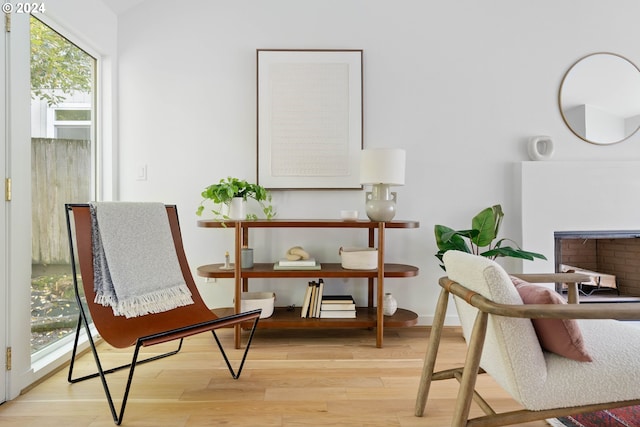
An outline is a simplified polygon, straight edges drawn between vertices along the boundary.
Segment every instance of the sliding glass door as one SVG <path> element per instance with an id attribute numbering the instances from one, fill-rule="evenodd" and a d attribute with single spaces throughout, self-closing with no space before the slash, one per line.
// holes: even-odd
<path id="1" fill-rule="evenodd" d="M 32 16 L 15 13 L 3 16 L 0 77 L 0 176 L 3 180 L 2 189 L 3 207 L 0 211 L 0 362 L 0 402 L 14 398 L 23 388 L 62 364 L 70 349 L 77 311 L 72 288 L 63 204 L 70 202 L 84 202 L 96 198 L 96 59 L 62 35 L 58 27 L 53 28 Z M 48 17 L 40 13 L 39 18 L 50 24 Z M 11 196 L 7 190 L 11 179 Z"/>
<path id="2" fill-rule="evenodd" d="M 74 293 L 66 231 L 64 203 L 86 202 L 94 198 L 96 145 L 95 119 L 95 79 L 96 59 L 36 18 L 31 16 L 31 189 L 32 193 L 31 316 L 31 350 L 35 359 L 67 342 L 64 338 L 74 332 L 78 314 Z"/>

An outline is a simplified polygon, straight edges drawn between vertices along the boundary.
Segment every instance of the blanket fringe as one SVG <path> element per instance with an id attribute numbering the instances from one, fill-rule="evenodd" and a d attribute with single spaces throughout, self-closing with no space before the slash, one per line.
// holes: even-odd
<path id="1" fill-rule="evenodd" d="M 175 308 L 193 304 L 192 294 L 185 284 L 137 296 L 133 296 L 124 300 L 118 300 L 112 295 L 96 294 L 94 302 L 106 307 L 112 307 L 114 315 L 121 316 L 129 318 L 167 311 Z"/>

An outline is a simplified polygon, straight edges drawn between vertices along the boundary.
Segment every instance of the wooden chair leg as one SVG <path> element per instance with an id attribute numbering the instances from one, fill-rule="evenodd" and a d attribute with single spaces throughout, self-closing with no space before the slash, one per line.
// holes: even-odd
<path id="1" fill-rule="evenodd" d="M 464 369 L 454 411 L 452 423 L 452 427 L 461 427 L 466 426 L 470 410 L 470 406 L 473 399 L 474 393 L 486 332 L 488 321 L 488 314 L 484 312 L 478 311 L 471 336 L 465 361 Z"/>
<path id="2" fill-rule="evenodd" d="M 434 319 L 430 335 L 427 351 L 425 358 L 415 406 L 415 416 L 423 416 L 430 387 L 433 377 L 436 358 L 443 329 L 449 298 L 449 292 L 442 288 L 437 304 Z"/>

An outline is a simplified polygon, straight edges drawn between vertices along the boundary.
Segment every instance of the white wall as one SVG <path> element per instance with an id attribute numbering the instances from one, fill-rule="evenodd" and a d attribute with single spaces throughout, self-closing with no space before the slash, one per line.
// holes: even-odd
<path id="1" fill-rule="evenodd" d="M 468 227 L 471 217 L 483 208 L 500 202 L 506 214 L 502 236 L 520 238 L 519 162 L 526 159 L 526 140 L 533 135 L 550 135 L 555 143 L 555 160 L 606 160 L 637 159 L 640 134 L 614 146 L 596 146 L 576 138 L 564 124 L 557 106 L 557 91 L 563 75 L 577 59 L 596 51 L 613 51 L 640 65 L 638 50 L 640 3 L 634 0 L 584 0 L 517 2 L 510 0 L 474 1 L 290 0 L 188 1 L 148 0 L 121 15 L 118 20 L 120 179 L 122 200 L 159 200 L 179 205 L 186 250 L 193 266 L 221 261 L 225 250 L 231 249 L 232 232 L 198 229 L 194 213 L 203 187 L 229 175 L 256 180 L 256 48 L 360 48 L 364 50 L 364 134 L 366 147 L 387 146 L 406 148 L 408 155 L 406 186 L 399 188 L 399 217 L 421 221 L 421 229 L 389 232 L 388 260 L 416 264 L 422 271 L 416 279 L 386 281 L 401 306 L 418 312 L 423 323 L 429 323 L 435 306 L 440 270 L 434 255 L 433 225 L 439 223 L 458 228 Z M 281 191 L 274 194 L 280 218 L 336 217 L 340 209 L 363 208 L 363 191 Z M 254 239 L 256 262 L 276 259 L 289 245 L 302 244 L 323 259 L 337 258 L 337 247 L 359 237 L 328 232 L 320 234 L 268 231 Z M 304 287 L 272 282 L 260 285 L 277 292 L 280 304 L 300 303 Z M 207 285 L 216 303 L 225 304 L 231 288 L 229 282 Z M 332 286 L 360 292 L 351 282 L 333 281 Z M 136 181 L 137 169 L 147 164 L 148 180 Z M 521 267 L 508 261 L 512 271 Z"/>

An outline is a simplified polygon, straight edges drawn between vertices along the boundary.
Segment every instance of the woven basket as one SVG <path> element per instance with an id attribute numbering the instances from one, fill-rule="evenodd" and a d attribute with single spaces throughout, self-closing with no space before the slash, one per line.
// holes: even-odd
<path id="1" fill-rule="evenodd" d="M 367 270 L 376 269 L 378 264 L 378 250 L 375 248 L 364 248 L 360 247 L 346 248 L 341 247 L 339 252 L 341 256 L 341 264 L 344 269 L 361 270 Z"/>

